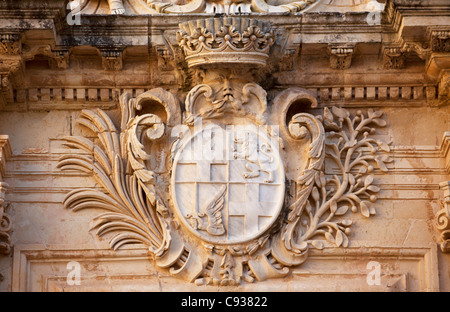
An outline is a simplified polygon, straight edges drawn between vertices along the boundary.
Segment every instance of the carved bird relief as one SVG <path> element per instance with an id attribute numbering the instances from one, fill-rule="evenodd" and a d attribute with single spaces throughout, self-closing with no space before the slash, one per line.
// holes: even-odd
<path id="1" fill-rule="evenodd" d="M 206 206 L 203 210 L 203 212 L 196 215 L 187 214 L 186 217 L 190 221 L 193 228 L 197 230 L 205 231 L 211 235 L 218 236 L 225 234 L 225 228 L 223 224 L 222 213 L 220 212 L 224 209 L 225 196 L 227 187 L 224 184 L 219 191 L 213 199 Z M 207 222 L 204 221 L 205 216 L 207 218 Z"/>

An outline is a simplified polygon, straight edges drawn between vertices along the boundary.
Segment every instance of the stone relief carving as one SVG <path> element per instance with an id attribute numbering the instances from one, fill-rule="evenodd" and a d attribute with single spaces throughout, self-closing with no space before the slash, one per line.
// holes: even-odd
<path id="1" fill-rule="evenodd" d="M 98 236 L 108 238 L 113 249 L 129 244 L 144 244 L 160 268 L 168 269 L 173 276 L 198 285 L 234 285 L 287 276 L 291 268 L 306 261 L 310 249 L 348 247 L 353 222 L 346 215 L 357 212 L 368 218 L 375 214 L 375 204 L 380 189 L 374 183 L 374 166 L 387 173 L 387 163 L 391 162 L 389 144 L 373 137 L 377 128 L 387 125 L 380 112 L 370 109 L 366 112 L 358 111 L 353 116 L 348 110 L 337 107 L 325 108 L 321 114 L 314 115 L 305 111 L 317 108 L 317 100 L 309 91 L 299 88 L 290 88 L 280 93 L 268 104 L 267 92 L 249 76 L 233 69 L 240 59 L 245 66 L 259 67 L 260 54 L 254 57 L 255 48 L 266 50 L 272 37 L 269 26 L 253 20 L 233 19 L 229 24 L 223 18 L 193 23 L 189 25 L 219 25 L 214 32 L 198 27 L 188 33 L 184 24 L 177 38 L 185 46 L 184 55 L 201 61 L 190 65 L 197 69 L 201 81 L 187 93 L 183 117 L 176 95 L 161 89 L 153 89 L 133 98 L 127 93 L 122 94 L 120 100 L 121 117 L 120 126 L 103 110 L 83 110 L 77 122 L 95 133 L 95 140 L 79 136 L 65 138 L 67 147 L 78 149 L 85 153 L 64 155 L 57 166 L 63 170 L 78 170 L 91 173 L 102 189 L 77 189 L 66 195 L 64 206 L 73 210 L 92 208 L 106 211 L 95 218 L 92 227 Z M 226 46 L 226 53 L 234 62 L 227 62 L 223 56 L 214 57 L 221 45 Z M 199 57 L 208 41 L 211 49 L 209 62 Z M 334 174 L 325 173 L 325 159 L 335 167 Z M 233 37 L 239 44 L 233 50 Z M 238 30 L 233 27 L 238 24 L 245 26 Z M 246 44 L 258 46 L 246 50 Z"/>
<path id="2" fill-rule="evenodd" d="M 256 123 L 261 124 L 266 123 L 267 113 L 267 108 L 266 91 L 261 87 L 255 83 L 249 83 L 230 71 L 214 71 L 215 75 L 208 74 L 208 78 L 212 80 L 207 84 L 200 84 L 194 87 L 188 94 L 186 100 L 186 123 L 191 126 L 197 116 L 206 119 L 220 118 L 224 116 L 244 117 L 253 119 Z"/>
<path id="3" fill-rule="evenodd" d="M 30 46 L 24 45 L 22 53 L 22 62 L 28 61 L 34 59 L 38 54 L 46 56 L 49 58 L 49 66 L 54 69 L 67 69 L 69 66 L 69 61 L 70 49 L 65 47 L 53 47 L 50 45 L 44 45 Z"/>
<path id="4" fill-rule="evenodd" d="M 21 44 L 21 40 L 20 42 L 21 36 L 18 34 L 10 33 L 8 34 L 1 34 L 0 37 L 0 54 L 5 55 L 15 55 L 20 54 L 22 45 Z"/>
<path id="5" fill-rule="evenodd" d="M 180 26 L 181 30 L 177 34 L 177 41 L 179 45 L 183 50 L 185 54 L 186 61 L 190 67 L 203 65 L 207 63 L 225 63 L 256 64 L 264 66 L 268 57 L 268 53 L 275 40 L 275 37 L 272 30 L 268 24 L 257 20 L 233 17 L 220 19 L 216 18 L 196 20 L 183 23 Z"/>
<path id="6" fill-rule="evenodd" d="M 408 55 L 414 55 L 418 56 L 421 60 L 427 61 L 431 55 L 432 49 L 423 44 L 416 42 L 412 42 L 401 39 L 397 43 L 393 43 L 383 46 L 383 64 L 385 69 L 401 69 L 405 67 L 405 62 Z"/>
<path id="7" fill-rule="evenodd" d="M 96 218 L 93 227 L 99 237 L 115 233 L 110 239 L 111 248 L 117 249 L 126 244 L 141 243 L 146 245 L 160 267 L 169 268 L 173 275 L 198 284 L 238 284 L 243 280 L 250 282 L 288 275 L 290 266 L 298 265 L 305 261 L 310 248 L 322 249 L 331 245 L 338 247 L 348 247 L 352 221 L 345 218 L 349 211 L 368 217 L 375 214 L 374 204 L 379 188 L 373 184 L 373 162 L 383 171 L 387 171 L 386 163 L 393 160 L 378 151 L 389 152 L 389 144 L 370 138 L 376 128 L 386 125 L 380 113 L 369 110 L 367 115 L 360 112 L 353 116 L 346 110 L 339 108 L 325 109 L 323 116 L 315 116 L 305 113 L 298 113 L 289 121 L 288 130 L 292 140 L 304 141 L 303 148 L 308 152 L 308 164 L 296 181 L 298 188 L 293 200 L 285 205 L 285 173 L 277 141 L 265 133 L 252 129 L 241 132 L 221 128 L 219 119 L 197 133 L 188 130 L 181 142 L 172 145 L 173 162 L 167 164 L 171 172 L 158 173 L 149 169 L 148 162 L 155 155 L 146 153 L 148 143 L 161 140 L 160 147 L 165 151 L 170 142 L 165 130 L 168 125 L 158 116 L 151 114 L 138 115 L 139 100 L 124 94 L 121 99 L 122 126 L 119 130 L 104 111 L 83 111 L 78 123 L 98 133 L 99 144 L 82 137 L 66 137 L 68 147 L 82 149 L 87 155 L 66 155 L 59 162 L 60 169 L 72 169 L 92 172 L 104 191 L 88 189 L 74 190 L 67 195 L 64 205 L 76 211 L 87 208 L 99 208 L 107 211 Z M 247 175 L 246 159 L 233 152 L 240 141 L 250 136 L 254 137 L 247 144 L 255 144 L 259 154 L 264 153 L 264 145 L 272 149 L 271 158 L 274 164 L 269 174 L 264 170 L 257 175 Z M 323 172 L 325 156 L 337 165 L 340 171 L 331 178 Z M 214 154 L 210 159 L 195 159 L 195 146 L 201 146 L 201 151 Z M 210 138 L 224 135 L 227 145 L 215 144 Z M 144 96 L 162 102 L 161 97 L 155 96 L 155 91 L 150 91 Z M 170 195 L 164 188 L 170 183 Z"/>
<path id="8" fill-rule="evenodd" d="M 307 169 L 297 182 L 300 186 L 297 192 L 295 202 L 290 205 L 286 223 L 280 232 L 283 249 L 297 255 L 299 263 L 303 262 L 301 258 L 310 247 L 320 249 L 324 247 L 323 242 L 313 238 L 322 236 L 329 242 L 339 246 L 347 247 L 350 228 L 352 221 L 340 218 L 350 210 L 354 213 L 359 212 L 367 218 L 376 213 L 373 204 L 377 199 L 376 193 L 381 189 L 373 184 L 373 162 L 377 165 L 381 171 L 387 171 L 386 163 L 393 161 L 386 155 L 377 155 L 378 151 L 390 152 L 388 143 L 369 138 L 375 131 L 375 127 L 383 127 L 386 123 L 381 117 L 382 113 L 369 110 L 367 115 L 357 111 L 356 116 L 351 116 L 348 111 L 333 106 L 331 110 L 325 108 L 323 116 L 319 118 L 323 125 L 325 132 L 324 145 L 319 144 L 310 150 L 311 156 L 315 161 L 313 167 Z M 327 155 L 330 160 L 335 163 L 341 173 L 329 179 L 324 176 L 323 167 L 323 155 Z M 296 114 L 290 123 L 295 123 L 302 121 Z M 301 132 L 301 137 L 307 135 L 306 130 L 291 133 Z M 365 154 L 361 148 L 367 148 L 370 153 Z M 324 149 L 323 154 L 318 153 L 320 149 Z"/>
<path id="9" fill-rule="evenodd" d="M 448 105 L 450 102 L 450 70 L 445 70 L 441 75 L 438 85 L 438 97 L 436 105 L 441 106 Z"/>
<path id="10" fill-rule="evenodd" d="M 147 1 L 148 5 L 153 9 L 161 13 L 205 13 L 234 14 L 257 13 L 263 13 L 300 12 L 316 2 L 316 0 L 300 1 L 282 1 L 276 5 L 272 5 L 270 1 L 258 0 L 244 1 L 240 0 L 228 1 L 216 1 L 195 0 L 183 5 L 178 5 L 174 3 L 169 3 L 154 1 Z"/>
<path id="11" fill-rule="evenodd" d="M 440 204 L 441 204 L 441 209 L 436 213 L 435 220 L 436 227 L 440 235 L 441 242 L 440 247 L 442 252 L 447 253 L 450 251 L 450 247 L 449 242 L 450 244 L 450 212 L 449 208 L 450 200 L 450 182 L 448 181 L 440 183 L 440 187 L 444 192 L 444 197 Z"/>
<path id="12" fill-rule="evenodd" d="M 122 69 L 123 65 L 122 54 L 122 50 L 120 49 L 100 49 L 100 52 L 102 60 L 102 65 L 104 70 L 111 71 L 118 71 Z"/>
<path id="13" fill-rule="evenodd" d="M 4 197 L 7 186 L 7 183 L 0 182 L 0 254 L 6 255 L 10 253 L 11 247 L 11 240 L 10 233 L 12 229 L 12 223 L 10 217 L 6 212 L 9 206 L 9 202 Z"/>
<path id="14" fill-rule="evenodd" d="M 245 166 L 245 170 L 242 175 L 246 179 L 258 177 L 264 173 L 268 176 L 264 180 L 265 183 L 272 183 L 274 179 L 273 178 L 273 171 L 272 164 L 274 160 L 273 151 L 267 144 L 262 144 L 259 150 L 255 149 L 256 145 L 256 142 L 247 140 L 239 139 L 235 139 L 234 141 L 240 148 L 233 149 L 233 158 L 236 159 L 240 158 L 246 160 Z"/>
<path id="15" fill-rule="evenodd" d="M 108 115 L 102 110 L 92 111 L 84 110 L 78 122 L 98 135 L 99 145 L 83 137 L 72 137 L 66 138 L 68 147 L 76 148 L 86 152 L 90 155 L 67 155 L 60 160 L 59 167 L 63 169 L 72 169 L 92 172 L 95 178 L 107 193 L 89 189 L 74 190 L 68 194 L 65 200 L 65 206 L 77 210 L 94 207 L 105 209 L 108 212 L 98 216 L 93 227 L 97 229 L 97 235 L 102 236 L 110 232 L 120 232 L 110 240 L 112 248 L 116 249 L 124 244 L 141 242 L 149 246 L 149 251 L 156 256 L 160 256 L 167 250 L 171 240 L 169 229 L 167 204 L 159 192 L 155 172 L 149 170 L 146 161 L 150 160 L 150 155 L 145 152 L 142 140 L 156 141 L 162 138 L 165 133 L 165 125 L 159 116 L 148 114 L 140 116 L 135 114 L 142 108 L 140 103 L 149 100 L 166 105 L 168 114 L 168 126 L 172 120 L 172 114 L 179 114 L 179 108 L 174 97 L 159 89 L 141 95 L 135 99 L 129 99 L 128 94 L 124 94 L 121 99 L 122 119 L 121 126 L 118 130 Z"/>
<path id="16" fill-rule="evenodd" d="M 347 44 L 334 44 L 336 45 L 331 45 L 329 46 L 330 58 L 330 67 L 334 69 L 346 69 L 350 68 L 352 59 L 354 53 L 355 47 L 355 45 Z"/>
<path id="17" fill-rule="evenodd" d="M 449 211 L 450 203 L 450 181 L 440 182 L 440 188 L 443 192 L 443 198 L 440 202 L 441 209 L 436 213 L 435 218 L 435 225 L 438 232 L 441 240 L 440 247 L 442 252 L 447 253 L 450 251 L 450 210 Z M 440 149 L 441 155 L 445 160 L 445 168 L 447 172 L 450 172 L 450 132 L 445 132 L 442 139 Z"/>
<path id="18" fill-rule="evenodd" d="M 272 0 L 235 0 L 231 1 L 217 0 L 164 0 L 160 1 L 148 0 L 108 0 L 108 5 L 107 9 L 102 6 L 105 5 L 97 0 L 82 0 L 80 6 L 82 14 L 92 14 L 107 11 L 111 14 L 124 14 L 128 13 L 147 14 L 151 13 L 182 14 L 196 13 L 223 14 L 272 13 L 300 12 L 313 6 L 318 0 L 295 1 L 289 0 L 276 1 Z"/>
<path id="19" fill-rule="evenodd" d="M 108 3 L 110 8 L 111 14 L 121 14 L 125 13 L 125 8 L 124 8 L 122 0 L 108 0 Z"/>
<path id="20" fill-rule="evenodd" d="M 403 50 L 401 48 L 397 47 L 388 47 L 390 48 L 385 48 L 383 52 L 383 62 L 384 68 L 389 69 L 399 69 L 404 68 L 405 60 L 405 54 Z"/>
<path id="21" fill-rule="evenodd" d="M 20 55 L 22 51 L 22 46 L 21 35 L 13 33 L 0 34 L 0 104 L 6 101 L 13 99 L 13 94 L 14 76 L 23 69 L 23 62 Z"/>
<path id="22" fill-rule="evenodd" d="M 441 30 L 443 31 L 433 31 L 431 37 L 431 45 L 432 51 L 437 52 L 450 52 L 450 31 L 446 30 Z"/>

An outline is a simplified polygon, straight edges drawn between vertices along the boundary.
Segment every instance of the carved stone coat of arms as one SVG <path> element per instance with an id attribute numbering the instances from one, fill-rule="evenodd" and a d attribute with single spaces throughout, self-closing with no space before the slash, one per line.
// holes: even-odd
<path id="1" fill-rule="evenodd" d="M 125 93 L 120 96 L 120 120 L 102 110 L 83 110 L 78 120 L 80 125 L 93 132 L 91 138 L 79 136 L 65 137 L 67 146 L 82 152 L 61 157 L 59 167 L 64 170 L 80 170 L 91 173 L 98 183 L 98 188 L 73 190 L 66 197 L 64 205 L 74 210 L 87 209 L 103 210 L 92 222 L 96 235 L 109 238 L 112 249 L 117 249 L 129 244 L 142 244 L 148 247 L 149 257 L 155 260 L 156 265 L 178 278 L 200 285 L 236 285 L 287 276 L 292 268 L 307 260 L 310 249 L 345 248 L 349 246 L 352 225 L 357 219 L 348 215 L 359 214 L 367 218 L 375 214 L 375 204 L 379 189 L 374 183 L 373 170 L 388 171 L 390 145 L 375 138 L 376 129 L 387 125 L 381 113 L 372 110 L 351 112 L 339 107 L 319 108 L 315 96 L 305 89 L 294 87 L 277 93 L 269 99 L 265 89 L 258 84 L 251 74 L 253 68 L 262 66 L 270 54 L 270 48 L 276 41 L 268 23 L 244 18 L 217 18 L 189 22 L 181 25 L 177 40 L 186 57 L 186 67 L 201 71 L 201 80 L 183 98 L 183 105 L 177 94 L 156 87 L 136 96 Z"/>

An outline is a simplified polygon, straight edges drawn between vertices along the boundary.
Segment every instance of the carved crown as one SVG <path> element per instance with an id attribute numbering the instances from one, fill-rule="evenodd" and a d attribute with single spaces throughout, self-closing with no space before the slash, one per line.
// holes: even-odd
<path id="1" fill-rule="evenodd" d="M 179 25 L 180 29 L 177 34 L 177 42 L 184 52 L 185 58 L 189 67 L 201 66 L 206 67 L 219 67 L 225 65 L 232 65 L 237 64 L 255 66 L 265 66 L 269 53 L 270 48 L 275 41 L 275 37 L 269 24 L 255 19 L 237 18 L 214 18 L 189 21 Z"/>

